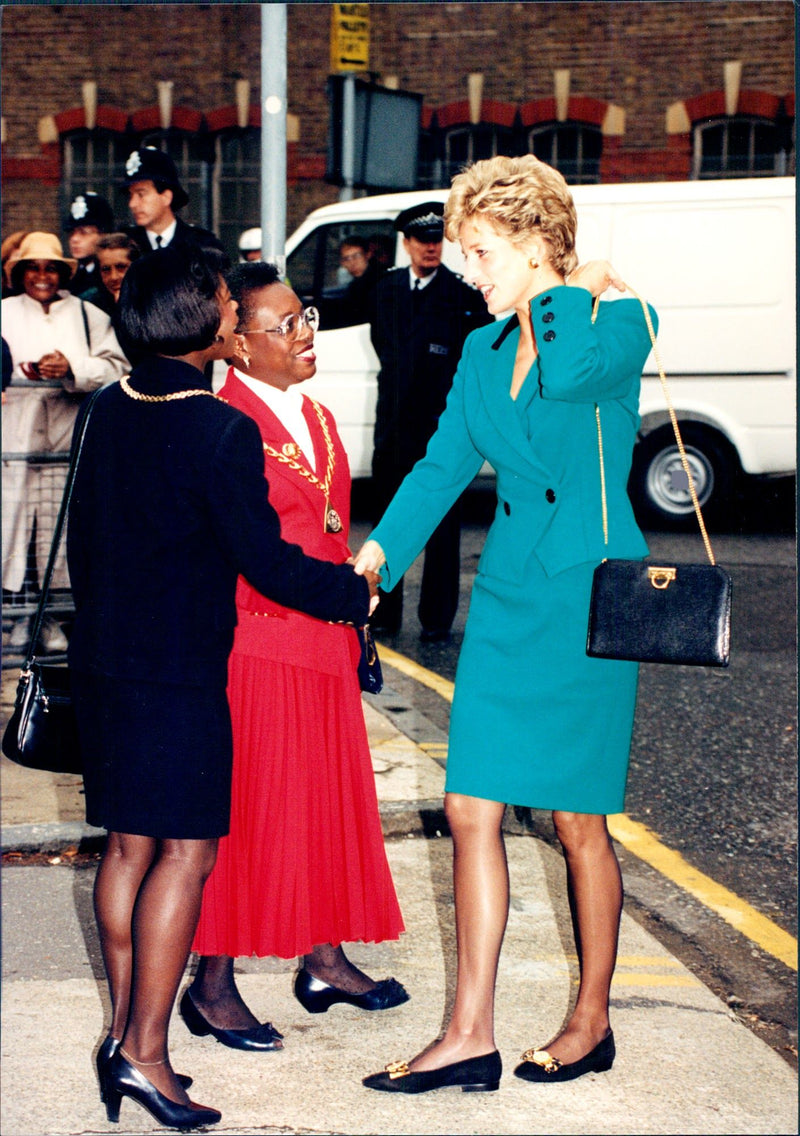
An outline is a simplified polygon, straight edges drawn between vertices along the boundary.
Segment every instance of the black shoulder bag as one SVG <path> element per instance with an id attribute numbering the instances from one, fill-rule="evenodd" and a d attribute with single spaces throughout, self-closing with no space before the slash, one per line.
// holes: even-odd
<path id="1" fill-rule="evenodd" d="M 709 564 L 654 564 L 639 560 L 606 559 L 595 569 L 591 594 L 586 654 L 593 657 L 647 662 L 724 667 L 729 666 L 732 582 L 728 573 L 716 564 L 658 352 L 650 313 L 644 300 L 628 289 L 641 301 L 670 417 Z M 604 538 L 608 546 L 608 523 L 600 409 L 595 405 L 597 425 Z"/>
<path id="2" fill-rule="evenodd" d="M 14 709 L 3 736 L 2 751 L 10 760 L 26 767 L 60 773 L 78 774 L 82 772 L 76 722 L 72 700 L 68 666 L 39 661 L 35 653 L 45 613 L 51 581 L 72 494 L 77 466 L 93 404 L 102 388 L 92 394 L 80 426 L 80 432 L 75 444 L 54 532 L 37 608 L 33 622 L 27 656 L 20 673 Z"/>

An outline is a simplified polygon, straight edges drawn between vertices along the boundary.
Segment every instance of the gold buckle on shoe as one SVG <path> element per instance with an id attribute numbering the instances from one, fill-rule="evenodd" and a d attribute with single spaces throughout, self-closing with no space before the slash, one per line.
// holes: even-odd
<path id="1" fill-rule="evenodd" d="M 399 1061 L 390 1064 L 385 1067 L 385 1071 L 389 1074 L 389 1079 L 397 1079 L 409 1074 L 409 1070 L 407 1062 L 403 1061 Z"/>
<path id="2" fill-rule="evenodd" d="M 548 1073 L 555 1073 L 562 1066 L 562 1062 L 558 1059 L 551 1056 L 547 1050 L 528 1049 L 522 1056 L 522 1060 L 536 1064 L 544 1069 Z"/>

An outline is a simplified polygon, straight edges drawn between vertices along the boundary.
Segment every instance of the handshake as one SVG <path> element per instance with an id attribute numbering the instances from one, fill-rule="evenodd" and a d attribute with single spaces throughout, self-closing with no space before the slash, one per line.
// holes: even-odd
<path id="1" fill-rule="evenodd" d="M 367 540 L 355 557 L 347 561 L 352 565 L 356 574 L 364 576 L 369 586 L 370 602 L 369 615 L 373 614 L 379 603 L 378 586 L 381 582 L 380 569 L 385 562 L 386 557 L 381 547 L 376 541 Z"/>

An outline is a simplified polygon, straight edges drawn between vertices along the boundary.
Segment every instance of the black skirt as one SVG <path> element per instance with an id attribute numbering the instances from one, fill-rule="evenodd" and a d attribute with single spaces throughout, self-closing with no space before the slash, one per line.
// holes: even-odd
<path id="1" fill-rule="evenodd" d="M 83 760 L 87 823 L 111 831 L 168 839 L 205 839 L 228 834 L 231 791 L 232 743 L 226 688 L 195 687 L 122 680 L 72 671 L 72 684 Z"/>

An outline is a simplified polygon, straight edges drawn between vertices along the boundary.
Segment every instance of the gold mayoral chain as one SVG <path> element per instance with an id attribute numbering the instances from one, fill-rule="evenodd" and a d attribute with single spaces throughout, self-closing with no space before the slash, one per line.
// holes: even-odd
<path id="1" fill-rule="evenodd" d="M 201 395 L 216 397 L 213 392 L 205 389 L 191 389 L 183 390 L 164 395 L 147 395 L 140 392 L 131 387 L 128 380 L 129 376 L 123 376 L 119 381 L 120 387 L 127 396 L 137 401 L 152 403 L 158 403 L 179 400 Z"/>
<path id="2" fill-rule="evenodd" d="M 315 400 L 309 399 L 322 429 L 327 449 L 327 465 L 324 480 L 320 481 L 314 474 L 297 460 L 301 448 L 294 442 L 284 444 L 280 452 L 267 443 L 262 444 L 267 455 L 288 466 L 321 490 L 325 499 L 324 532 L 337 533 L 342 531 L 343 525 L 340 516 L 330 505 L 330 489 L 335 464 L 334 447 L 322 408 Z"/>

